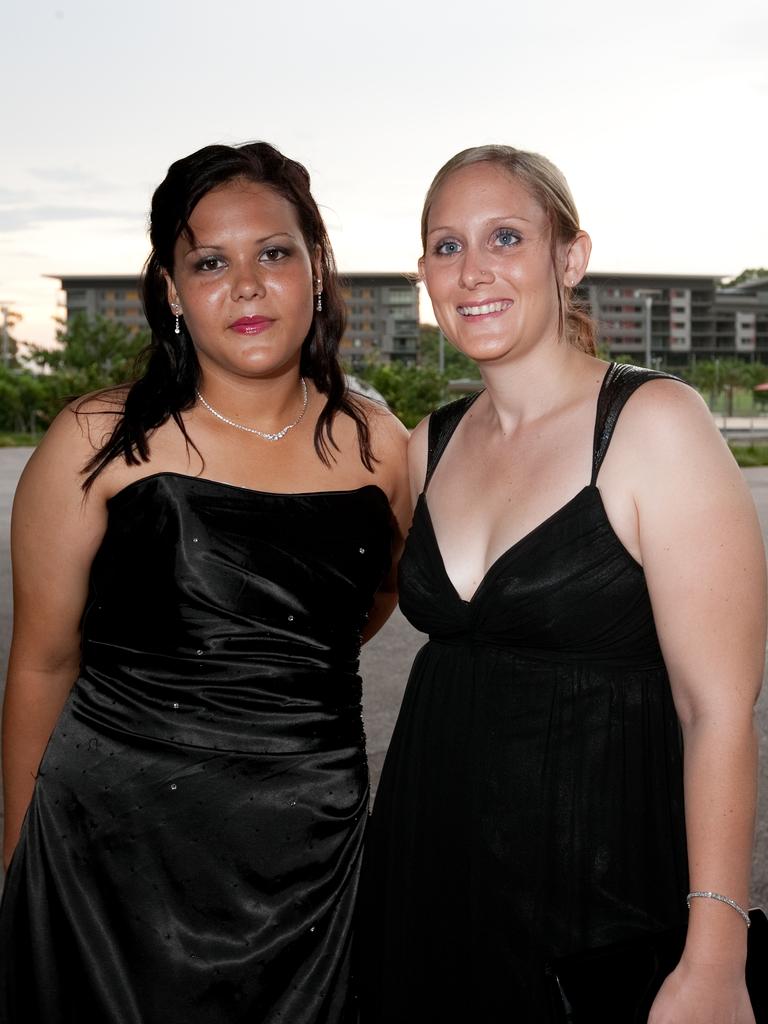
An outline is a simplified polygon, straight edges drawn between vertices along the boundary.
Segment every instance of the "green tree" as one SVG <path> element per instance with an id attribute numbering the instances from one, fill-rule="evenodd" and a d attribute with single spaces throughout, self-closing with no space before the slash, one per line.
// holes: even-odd
<path id="1" fill-rule="evenodd" d="M 751 388 L 751 379 L 748 364 L 742 361 L 733 359 L 727 359 L 720 362 L 722 379 L 727 401 L 727 416 L 734 416 L 734 396 L 737 389 Z"/>
<path id="2" fill-rule="evenodd" d="M 52 379 L 21 370 L 0 367 L 0 431 L 15 433 L 26 433 L 35 434 L 46 428 L 60 406 L 52 392 Z"/>
<path id="3" fill-rule="evenodd" d="M 754 388 L 756 385 L 768 382 L 768 366 L 761 362 L 751 362 L 745 364 L 745 372 L 748 379 L 748 386 Z"/>
<path id="4" fill-rule="evenodd" d="M 73 396 L 124 382 L 134 377 L 134 364 L 139 353 L 149 342 L 148 330 L 133 330 L 118 322 L 102 317 L 89 318 L 82 314 L 77 314 L 57 331 L 56 347 L 28 346 L 30 358 L 40 367 L 60 380 L 62 390 Z"/>
<path id="5" fill-rule="evenodd" d="M 720 376 L 719 361 L 711 360 L 698 360 L 693 364 L 689 365 L 681 374 L 686 380 L 701 392 L 706 394 L 710 409 L 714 409 L 718 397 L 723 389 L 722 381 Z"/>
<path id="6" fill-rule="evenodd" d="M 699 390 L 708 394 L 708 405 L 714 410 L 719 395 L 724 392 L 726 396 L 726 414 L 731 417 L 733 413 L 735 393 L 739 388 L 752 388 L 752 371 L 748 363 L 735 359 L 715 359 L 717 360 L 698 361 L 685 371 L 684 377 Z"/>
<path id="7" fill-rule="evenodd" d="M 469 358 L 459 351 L 449 342 L 444 340 L 444 373 L 447 379 L 451 380 L 462 379 L 477 379 L 479 375 L 476 365 Z M 436 326 L 421 324 L 419 330 L 419 365 L 439 372 L 439 364 L 440 332 Z"/>
<path id="8" fill-rule="evenodd" d="M 18 368 L 18 343 L 16 339 L 11 333 L 12 328 L 22 319 L 21 315 L 7 306 L 1 306 L 0 311 L 0 361 L 5 368 Z"/>
<path id="9" fill-rule="evenodd" d="M 446 395 L 446 379 L 433 368 L 421 366 L 408 367 L 397 363 L 376 364 L 365 369 L 359 374 L 376 388 L 385 399 L 392 410 L 409 429 L 414 427 L 421 419 L 445 401 Z"/>
<path id="10" fill-rule="evenodd" d="M 736 277 L 729 281 L 725 287 L 734 287 L 744 282 L 756 277 L 768 277 L 768 268 L 749 268 L 744 270 Z"/>
<path id="11" fill-rule="evenodd" d="M 78 314 L 58 330 L 56 345 L 52 349 L 26 343 L 25 356 L 39 372 L 24 371 L 17 366 L 0 366 L 0 429 L 7 431 L 36 433 L 48 426 L 66 402 L 93 391 L 132 380 L 137 356 L 150 340 L 148 330 L 136 331 L 114 321 L 103 318 L 90 319 Z"/>

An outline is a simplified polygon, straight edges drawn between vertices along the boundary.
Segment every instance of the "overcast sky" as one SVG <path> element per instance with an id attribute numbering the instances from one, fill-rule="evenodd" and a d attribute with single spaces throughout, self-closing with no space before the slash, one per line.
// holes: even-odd
<path id="1" fill-rule="evenodd" d="M 152 192 L 172 161 L 208 143 L 266 139 L 307 165 L 328 225 L 342 270 L 414 270 L 419 253 L 418 224 L 422 197 L 435 171 L 452 153 L 471 145 L 497 141 L 543 152 L 564 170 L 593 243 L 593 270 L 735 274 L 747 266 L 768 266 L 768 4 L 763 0 L 741 0 L 715 5 L 702 0 L 646 0 L 638 5 L 590 0 L 518 3 L 513 0 L 389 0 L 381 4 L 335 0 L 166 0 L 10 0 L 3 12 L 3 156 L 0 174 L 0 299 L 24 314 L 16 336 L 43 342 L 53 337 L 58 287 L 44 273 L 137 273 L 147 253 L 146 214 Z"/>

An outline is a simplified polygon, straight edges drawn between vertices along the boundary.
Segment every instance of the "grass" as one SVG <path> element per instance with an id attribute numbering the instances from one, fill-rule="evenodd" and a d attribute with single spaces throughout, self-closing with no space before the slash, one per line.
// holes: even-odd
<path id="1" fill-rule="evenodd" d="M 768 444 L 744 444 L 730 443 L 729 446 L 737 462 L 740 467 L 751 467 L 768 465 Z"/>
<path id="2" fill-rule="evenodd" d="M 732 402 L 732 413 L 728 409 L 728 397 L 724 392 L 720 393 L 712 404 L 711 396 L 706 389 L 701 389 L 700 392 L 713 412 L 724 415 L 743 416 L 763 416 L 768 414 L 768 404 L 764 400 L 756 399 L 750 390 L 738 388 L 734 390 Z"/>
<path id="3" fill-rule="evenodd" d="M 729 446 L 739 466 L 744 467 L 751 467 L 768 465 L 768 444 L 754 444 L 730 442 Z M 0 447 L 31 446 L 37 446 L 43 434 L 18 433 L 0 433 Z"/>
<path id="4" fill-rule="evenodd" d="M 37 446 L 43 434 L 37 433 L 33 434 L 27 433 L 4 433 L 0 432 L 0 447 Z"/>

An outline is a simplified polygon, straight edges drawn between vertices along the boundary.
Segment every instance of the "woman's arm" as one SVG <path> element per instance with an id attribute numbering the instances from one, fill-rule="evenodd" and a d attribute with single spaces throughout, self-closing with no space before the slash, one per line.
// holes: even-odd
<path id="1" fill-rule="evenodd" d="M 426 416 L 412 431 L 408 444 L 407 456 L 408 464 L 408 481 L 410 489 L 411 506 L 415 507 L 418 498 L 424 488 L 427 468 L 429 425 L 430 417 Z"/>
<path id="2" fill-rule="evenodd" d="M 87 429 L 69 408 L 58 417 L 25 468 L 15 494 L 11 526 L 11 550 L 13 569 L 14 622 L 3 713 L 3 776 L 5 807 L 4 864 L 10 861 L 30 799 L 44 748 L 70 689 L 77 676 L 80 659 L 80 620 L 87 596 L 90 566 L 106 526 L 106 510 L 103 497 L 95 486 L 86 500 L 81 489 L 81 468 L 93 450 L 87 438 Z"/>
<path id="3" fill-rule="evenodd" d="M 387 494 L 392 514 L 393 542 L 390 569 L 375 596 L 363 634 L 363 642 L 370 640 L 389 618 L 397 603 L 397 570 L 412 512 L 408 487 L 406 451 L 408 432 L 394 415 L 376 410 L 370 419 L 374 449 L 379 460 L 377 467 L 377 482 Z"/>
<path id="4" fill-rule="evenodd" d="M 753 710 L 763 676 L 766 614 L 766 568 L 760 528 L 745 481 L 698 395 L 682 385 L 657 381 L 640 388 L 632 418 L 642 422 L 642 446 L 633 471 L 640 547 L 657 629 L 684 738 L 684 778 L 690 890 L 717 891 L 748 907 L 756 795 L 756 744 Z M 747 933 L 744 921 L 733 908 L 710 899 L 692 900 L 686 944 L 680 964 L 664 984 L 649 1017 L 650 1024 L 753 1022 L 743 978 Z"/>

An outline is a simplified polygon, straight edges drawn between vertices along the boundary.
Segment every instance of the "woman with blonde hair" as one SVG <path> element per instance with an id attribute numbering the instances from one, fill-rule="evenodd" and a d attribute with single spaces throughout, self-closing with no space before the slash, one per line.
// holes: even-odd
<path id="1" fill-rule="evenodd" d="M 420 271 L 445 336 L 477 365 L 485 389 L 435 412 L 415 430 L 408 450 L 415 518 L 400 568 L 401 606 L 412 623 L 430 637 L 416 659 L 382 775 L 367 841 L 361 916 L 365 1023 L 590 1021 L 713 1024 L 753 1022 L 744 976 L 756 777 L 753 707 L 762 677 L 765 636 L 765 563 L 759 526 L 747 487 L 702 400 L 688 385 L 657 371 L 604 362 L 595 356 L 594 327 L 573 300 L 591 249 L 563 175 L 546 158 L 504 146 L 485 146 L 460 152 L 441 169 L 426 196 Z"/>

